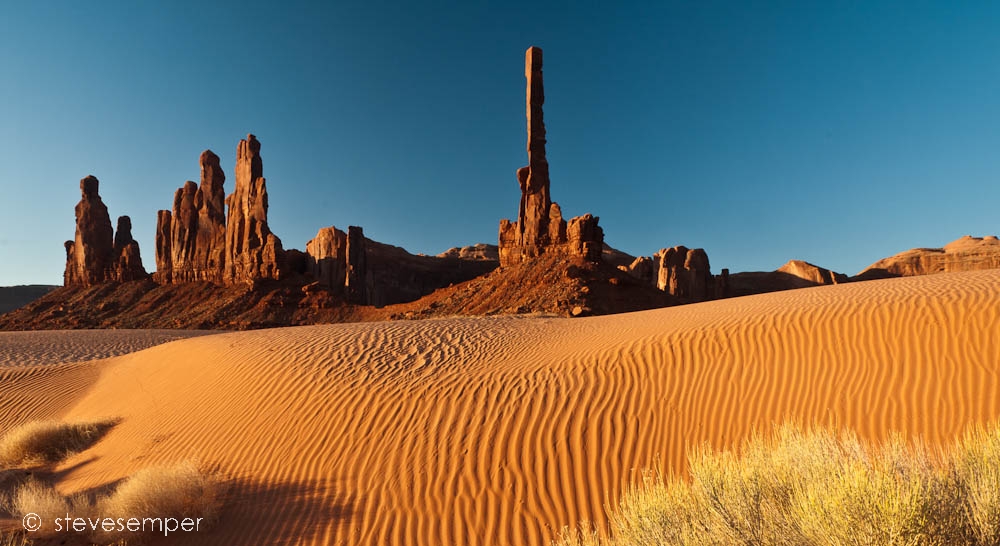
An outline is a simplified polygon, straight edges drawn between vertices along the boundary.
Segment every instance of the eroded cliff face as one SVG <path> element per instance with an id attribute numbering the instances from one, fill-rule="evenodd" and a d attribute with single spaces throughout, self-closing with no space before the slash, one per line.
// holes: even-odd
<path id="1" fill-rule="evenodd" d="M 501 267 L 531 260 L 547 252 L 582 258 L 594 262 L 600 261 L 603 247 L 603 231 L 598 225 L 599 218 L 588 214 L 565 221 L 559 205 L 552 201 L 550 193 L 549 167 L 545 152 L 546 134 L 543 115 L 544 93 L 542 70 L 542 50 L 536 46 L 527 49 L 525 62 L 528 165 L 517 170 L 516 174 L 521 194 L 518 217 L 517 221 L 501 220 L 498 233 L 499 245 L 498 251 Z"/>
<path id="2" fill-rule="evenodd" d="M 76 222 L 75 239 L 64 243 L 67 261 L 64 276 L 64 286 L 90 286 L 104 282 L 141 279 L 147 276 L 141 262 L 138 243 L 132 239 L 130 219 L 126 216 L 118 218 L 118 235 L 114 233 L 108 211 L 99 194 L 99 180 L 92 175 L 80 180 L 81 199 L 75 208 Z"/>

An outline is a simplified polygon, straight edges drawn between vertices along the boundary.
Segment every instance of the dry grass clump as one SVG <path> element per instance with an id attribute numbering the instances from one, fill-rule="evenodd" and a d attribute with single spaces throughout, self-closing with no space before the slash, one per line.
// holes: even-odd
<path id="1" fill-rule="evenodd" d="M 31 546 L 31 542 L 22 534 L 5 534 L 0 531 L 0 546 Z"/>
<path id="2" fill-rule="evenodd" d="M 0 467 L 10 467 L 50 463 L 58 461 L 73 453 L 86 449 L 116 424 L 114 420 L 94 422 L 62 423 L 55 421 L 40 421 L 28 423 L 10 431 L 0 439 Z"/>
<path id="3" fill-rule="evenodd" d="M 6 502 L 7 510 L 18 519 L 23 518 L 26 514 L 33 513 L 40 516 L 41 527 L 36 531 L 36 536 L 46 537 L 55 532 L 54 521 L 72 512 L 75 506 L 87 506 L 86 499 L 81 496 L 68 498 L 63 496 L 50 485 L 33 479 L 29 479 L 17 488 Z"/>
<path id="4" fill-rule="evenodd" d="M 690 481 L 648 472 L 642 483 L 626 491 L 616 511 L 610 516 L 610 538 L 584 524 L 579 530 L 566 530 L 558 544 L 565 546 L 684 545 L 701 546 L 831 545 L 835 546 L 924 545 L 1000 545 L 1000 426 L 973 428 L 950 448 L 932 451 L 919 442 L 909 443 L 895 435 L 879 446 L 864 442 L 848 431 L 804 430 L 794 425 L 782 425 L 770 439 L 758 434 L 747 440 L 740 451 L 716 453 L 704 448 L 690 457 Z"/>
<path id="5" fill-rule="evenodd" d="M 154 535 L 164 536 L 164 524 L 150 523 L 139 530 L 123 529 L 118 521 L 126 522 L 132 518 L 140 522 L 145 518 L 172 518 L 178 522 L 186 518 L 199 521 L 198 530 L 205 531 L 215 519 L 221 498 L 219 482 L 214 474 L 201 471 L 194 463 L 186 462 L 175 466 L 147 468 L 126 479 L 114 490 L 91 499 L 83 494 L 65 498 L 50 485 L 33 480 L 28 481 L 15 490 L 8 503 L 8 512 L 18 520 L 28 514 L 37 514 L 43 526 L 30 536 L 43 538 L 75 536 L 88 538 L 95 544 L 137 543 Z M 82 533 L 69 533 L 69 523 L 64 519 L 62 528 L 56 528 L 56 518 L 90 518 L 86 522 L 114 520 L 113 529 L 101 529 L 100 525 L 89 527 Z"/>
<path id="6" fill-rule="evenodd" d="M 178 518 L 203 518 L 211 521 L 217 514 L 219 499 L 219 484 L 215 476 L 201 471 L 194 463 L 186 462 L 172 467 L 158 467 L 143 469 L 126 480 L 111 494 L 98 500 L 97 511 L 103 515 L 115 518 L 168 516 Z"/>

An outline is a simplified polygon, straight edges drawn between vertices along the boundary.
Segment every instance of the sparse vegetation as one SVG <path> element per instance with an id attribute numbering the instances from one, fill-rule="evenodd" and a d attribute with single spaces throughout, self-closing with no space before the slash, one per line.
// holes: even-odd
<path id="1" fill-rule="evenodd" d="M 739 451 L 718 453 L 702 448 L 690 458 L 690 480 L 648 473 L 641 483 L 627 491 L 610 517 L 610 537 L 585 523 L 575 530 L 565 529 L 560 546 L 617 546 L 650 545 L 718 546 L 813 545 L 856 546 L 901 545 L 1000 545 L 1000 427 L 974 427 L 950 447 L 932 450 L 919 442 L 909 442 L 896 435 L 879 445 L 865 442 L 849 431 L 811 430 L 784 424 L 770 438 L 754 434 Z"/>
<path id="2" fill-rule="evenodd" d="M 114 425 L 116 421 L 106 420 L 97 422 L 65 423 L 54 421 L 38 421 L 25 424 L 10 431 L 0 439 L 0 467 L 13 467 L 57 462 L 71 454 L 85 449 L 94 443 Z"/>
<path id="3" fill-rule="evenodd" d="M 218 482 L 214 476 L 201 470 L 190 461 L 172 467 L 154 467 L 141 470 L 126 480 L 109 496 L 99 499 L 97 503 L 98 512 L 108 517 L 120 518 L 154 516 L 189 517 L 200 517 L 210 521 L 215 518 L 219 500 L 219 491 Z"/>
<path id="4" fill-rule="evenodd" d="M 80 494 L 69 497 L 64 496 L 42 478 L 46 474 L 33 467 L 57 462 L 69 455 L 87 448 L 99 439 L 116 421 L 66 424 L 52 421 L 28 423 L 13 430 L 0 439 L 0 495 L 0 508 L 14 518 L 20 519 L 29 514 L 38 514 L 41 527 L 31 534 L 31 539 L 53 537 L 55 519 L 68 517 L 104 519 L 153 518 L 200 519 L 200 529 L 204 529 L 215 519 L 220 500 L 219 482 L 213 473 L 202 471 L 195 463 L 187 462 L 172 466 L 143 469 L 105 493 Z M 143 539 L 144 532 L 117 533 L 96 529 L 89 538 L 96 543 L 118 545 Z M 27 546 L 33 543 L 22 531 L 11 534 L 0 534 L 0 546 Z M 144 534 L 163 534 L 162 527 L 151 527 Z"/>
<path id="5" fill-rule="evenodd" d="M 5 534 L 0 531 L 0 546 L 31 546 L 32 543 L 22 534 Z"/>
<path id="6" fill-rule="evenodd" d="M 194 463 L 186 462 L 174 466 L 145 468 L 123 482 L 115 490 L 91 498 L 85 495 L 64 497 L 51 486 L 31 479 L 16 489 L 9 502 L 8 511 L 17 519 L 29 514 L 39 514 L 42 527 L 32 536 L 44 538 L 53 536 L 55 519 L 65 517 L 121 520 L 150 518 L 201 519 L 198 529 L 205 530 L 215 519 L 220 500 L 218 480 L 213 474 L 201 471 Z M 162 527 L 151 525 L 140 532 L 118 528 L 111 531 L 93 528 L 89 538 L 99 544 L 117 544 L 124 540 L 134 542 L 146 536 L 163 535 Z"/>

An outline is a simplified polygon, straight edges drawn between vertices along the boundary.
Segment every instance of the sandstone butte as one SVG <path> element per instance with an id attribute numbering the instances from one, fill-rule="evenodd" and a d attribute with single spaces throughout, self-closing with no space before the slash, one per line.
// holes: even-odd
<path id="1" fill-rule="evenodd" d="M 968 271 L 1000 268 L 1000 241 L 996 236 L 974 237 L 967 235 L 940 248 L 922 248 L 912 249 L 881 260 L 873 264 L 858 274 L 857 279 L 869 279 L 890 277 L 924 275 L 938 273 Z"/>

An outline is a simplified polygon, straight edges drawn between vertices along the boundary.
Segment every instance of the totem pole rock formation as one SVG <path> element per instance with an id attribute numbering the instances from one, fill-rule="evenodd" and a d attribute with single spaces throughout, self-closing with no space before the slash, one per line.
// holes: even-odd
<path id="1" fill-rule="evenodd" d="M 542 70 L 542 50 L 537 47 L 531 47 L 526 51 L 525 74 L 527 80 L 526 99 L 528 165 L 517 170 L 517 177 L 521 192 L 518 220 L 514 222 L 505 219 L 500 221 L 499 236 L 499 255 L 501 267 L 525 262 L 546 252 L 551 252 L 580 257 L 593 261 L 600 261 L 603 244 L 603 231 L 598 225 L 598 218 L 589 214 L 572 219 L 569 224 L 563 219 L 560 207 L 551 200 L 550 190 L 549 169 L 545 151 L 546 137 L 543 115 L 544 93 Z"/>
<path id="2" fill-rule="evenodd" d="M 270 231 L 267 221 L 268 199 L 265 179 L 262 174 L 262 162 L 260 154 L 260 142 L 250 133 L 245 140 L 241 140 L 237 149 L 235 190 L 225 200 L 228 210 L 226 229 L 225 262 L 223 279 L 226 284 L 251 283 L 260 279 L 281 279 L 284 254 L 280 239 Z"/>
<path id="3" fill-rule="evenodd" d="M 64 284 L 88 286 L 102 282 L 108 277 L 113 255 L 113 233 L 110 217 L 106 206 L 99 195 L 99 180 L 91 175 L 80 181 L 81 199 L 75 208 L 76 222 L 75 240 L 65 242 L 67 261 L 64 277 Z"/>
<path id="4" fill-rule="evenodd" d="M 224 188 L 225 176 L 218 156 L 210 150 L 204 151 L 199 158 L 201 177 L 199 186 L 190 180 L 175 192 L 172 210 L 158 211 L 156 237 L 156 256 L 157 272 L 153 279 L 160 284 L 202 281 L 228 285 L 248 283 L 263 279 L 280 279 L 284 272 L 285 255 L 279 238 L 270 231 L 267 221 L 268 198 L 260 154 L 260 143 L 252 134 L 237 146 L 236 181 L 234 192 L 226 198 Z"/>

